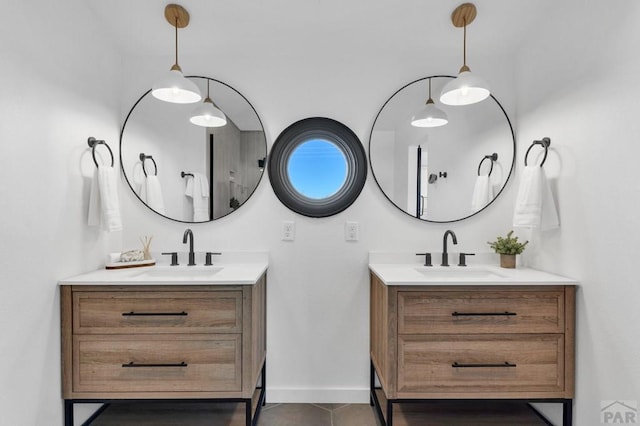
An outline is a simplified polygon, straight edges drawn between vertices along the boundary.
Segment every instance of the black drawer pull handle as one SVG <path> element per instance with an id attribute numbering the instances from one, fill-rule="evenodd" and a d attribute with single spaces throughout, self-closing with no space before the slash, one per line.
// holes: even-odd
<path id="1" fill-rule="evenodd" d="M 175 364 L 137 364 L 132 361 L 133 362 L 131 362 L 127 364 L 122 364 L 122 367 L 129 368 L 134 368 L 155 367 L 186 367 L 189 365 L 183 361 L 183 362 Z"/>
<path id="2" fill-rule="evenodd" d="M 518 313 L 505 311 L 506 312 L 488 312 L 484 313 L 464 312 L 454 312 L 450 315 L 455 316 L 516 316 L 517 314 Z"/>
<path id="3" fill-rule="evenodd" d="M 138 312 L 130 311 L 132 312 L 128 312 L 122 313 L 122 316 L 186 316 L 189 314 L 188 313 L 184 311 L 180 312 L 159 312 L 155 313 L 149 312 Z"/>
<path id="4" fill-rule="evenodd" d="M 518 365 L 507 362 L 506 362 L 499 364 L 463 364 L 456 362 L 454 362 L 451 366 L 454 368 L 491 368 L 498 367 L 502 368 L 515 367 Z"/>

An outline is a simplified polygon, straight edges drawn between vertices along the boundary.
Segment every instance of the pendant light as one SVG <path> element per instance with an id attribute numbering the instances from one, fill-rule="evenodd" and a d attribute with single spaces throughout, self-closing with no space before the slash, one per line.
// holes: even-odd
<path id="1" fill-rule="evenodd" d="M 472 73 L 466 63 L 466 26 L 473 22 L 477 14 L 476 6 L 471 3 L 466 3 L 457 7 L 452 14 L 451 18 L 454 27 L 464 27 L 463 58 L 463 64 L 456 79 L 449 82 L 443 89 L 439 100 L 444 104 L 451 105 L 467 105 L 479 102 L 485 99 L 490 95 L 490 91 L 486 82 L 481 78 Z"/>
<path id="2" fill-rule="evenodd" d="M 175 4 L 170 4 L 165 7 L 165 18 L 171 25 L 175 27 L 175 62 L 168 73 L 153 85 L 152 90 L 152 95 L 156 98 L 163 101 L 182 104 L 187 103 L 194 103 L 200 101 L 202 97 L 198 88 L 193 82 L 185 78 L 178 63 L 178 28 L 185 28 L 189 22 L 189 14 L 182 6 Z"/>
<path id="3" fill-rule="evenodd" d="M 431 96 L 431 77 L 428 78 L 429 94 L 428 99 L 424 108 L 414 115 L 411 120 L 411 125 L 417 127 L 437 127 L 445 125 L 449 122 L 446 113 L 440 109 L 436 107 Z"/>
<path id="4" fill-rule="evenodd" d="M 207 79 L 207 96 L 201 104 L 196 107 L 190 119 L 190 122 L 196 125 L 204 127 L 221 127 L 227 124 L 227 120 L 225 115 L 221 110 L 216 107 L 210 97 L 209 88 L 210 79 Z"/>

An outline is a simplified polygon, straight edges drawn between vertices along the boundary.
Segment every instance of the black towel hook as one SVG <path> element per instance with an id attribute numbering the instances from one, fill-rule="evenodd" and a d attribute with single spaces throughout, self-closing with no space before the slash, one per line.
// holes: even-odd
<path id="1" fill-rule="evenodd" d="M 551 141 L 549 137 L 545 137 L 540 140 L 534 140 L 527 150 L 525 155 L 525 159 L 524 160 L 525 166 L 527 166 L 527 158 L 530 151 L 535 145 L 541 145 L 544 149 L 545 150 L 543 158 L 541 163 L 540 166 L 541 167 L 543 166 L 547 158 L 548 153 L 548 149 L 551 143 Z"/>
<path id="2" fill-rule="evenodd" d="M 498 153 L 494 153 L 490 155 L 485 155 L 481 161 L 480 161 L 477 172 L 477 175 L 480 176 L 481 168 L 484 161 L 488 159 L 491 161 L 490 169 L 487 176 L 491 176 L 492 170 L 493 172 L 494 163 L 498 158 Z"/>
<path id="3" fill-rule="evenodd" d="M 146 159 L 150 159 L 153 163 L 155 170 L 155 174 L 153 175 L 157 176 L 158 172 L 157 164 L 151 155 L 145 155 L 144 153 L 140 153 L 139 158 L 142 164 L 142 166 L 145 177 L 148 176 L 145 165 L 145 161 Z"/>
<path id="4" fill-rule="evenodd" d="M 181 171 L 181 177 L 184 178 L 187 176 L 193 177 L 195 176 L 191 173 L 187 173 L 183 171 Z"/>
<path id="5" fill-rule="evenodd" d="M 98 163 L 95 154 L 95 150 L 97 145 L 104 145 L 108 150 L 110 154 L 111 158 L 111 167 L 115 166 L 114 165 L 114 156 L 112 151 L 108 144 L 103 140 L 97 140 L 97 139 L 93 137 L 89 137 L 87 141 L 89 147 L 91 147 L 93 160 L 96 166 L 97 167 L 98 167 Z"/>

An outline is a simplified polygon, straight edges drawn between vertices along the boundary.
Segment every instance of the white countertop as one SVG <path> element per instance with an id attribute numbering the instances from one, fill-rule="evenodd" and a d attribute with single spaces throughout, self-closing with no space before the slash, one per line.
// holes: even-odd
<path id="1" fill-rule="evenodd" d="M 428 267 L 423 266 L 423 259 L 414 255 L 392 253 L 387 256 L 381 253 L 371 253 L 369 267 L 370 271 L 380 278 L 385 285 L 392 286 L 435 285 L 570 285 L 576 285 L 577 281 L 573 279 L 543 271 L 521 267 L 512 269 L 502 268 L 495 264 L 479 263 L 471 263 L 465 267 L 457 266 L 457 256 L 450 255 L 450 267 L 437 266 L 438 255 L 434 259 L 434 266 Z M 422 259 L 421 263 L 418 259 Z"/>
<path id="2" fill-rule="evenodd" d="M 223 256 L 217 256 L 213 258 L 214 266 L 199 265 L 189 266 L 182 264 L 178 266 L 170 266 L 165 263 L 151 266 L 111 270 L 101 269 L 59 280 L 59 285 L 252 285 L 256 283 L 268 268 L 268 252 L 237 252 L 227 253 L 223 252 Z"/>

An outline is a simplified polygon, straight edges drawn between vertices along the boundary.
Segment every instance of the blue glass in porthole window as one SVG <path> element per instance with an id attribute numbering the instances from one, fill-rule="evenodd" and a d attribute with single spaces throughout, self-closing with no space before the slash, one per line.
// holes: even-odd
<path id="1" fill-rule="evenodd" d="M 287 164 L 287 174 L 292 185 L 297 192 L 308 198 L 321 200 L 330 197 L 338 192 L 345 184 L 347 177 L 347 160 L 343 151 L 334 143 L 321 139 L 311 139 L 300 144 L 295 148 L 289 157 Z"/>

